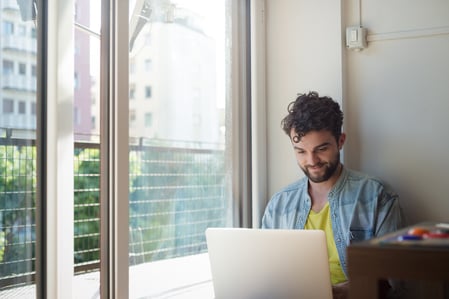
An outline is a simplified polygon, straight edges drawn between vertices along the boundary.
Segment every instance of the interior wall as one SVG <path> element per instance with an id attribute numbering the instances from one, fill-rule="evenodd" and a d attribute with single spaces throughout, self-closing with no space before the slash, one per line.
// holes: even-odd
<path id="1" fill-rule="evenodd" d="M 287 113 L 287 105 L 295 99 L 298 93 L 305 93 L 309 91 L 316 91 L 323 95 L 333 96 L 340 103 L 342 94 L 341 35 L 341 9 L 339 1 L 313 0 L 266 0 L 266 78 L 267 116 L 267 150 L 268 196 L 270 197 L 274 192 L 304 175 L 297 165 L 289 138 L 282 130 L 280 124 L 282 119 Z"/>
<path id="2" fill-rule="evenodd" d="M 410 223 L 428 220 L 449 221 L 449 197 L 446 189 L 449 176 L 449 132 L 449 2 L 437 0 L 424 1 L 384 1 L 362 1 L 360 8 L 362 24 L 368 31 L 368 47 L 360 52 L 347 51 L 345 87 L 347 92 L 345 99 L 346 130 L 348 134 L 346 149 L 346 163 L 350 167 L 374 174 L 388 181 L 400 195 L 403 208 Z M 357 24 L 359 16 L 358 10 L 359 1 L 350 1 L 344 12 L 346 25 Z"/>
<path id="3" fill-rule="evenodd" d="M 280 128 L 280 121 L 285 114 L 287 104 L 295 98 L 296 93 L 314 90 L 342 102 L 345 115 L 344 128 L 348 135 L 344 150 L 344 163 L 349 167 L 380 177 L 392 185 L 399 194 L 409 224 L 427 220 L 449 221 L 449 199 L 445 187 L 449 173 L 449 132 L 449 32 L 449 2 L 441 0 L 420 1 L 416 0 L 378 1 L 331 1 L 283 0 L 278 1 L 267 1 L 267 126 L 268 154 L 268 191 L 269 195 L 302 175 L 295 161 L 289 140 Z M 368 29 L 368 47 L 360 52 L 351 51 L 344 48 L 344 31 L 340 28 L 359 24 Z"/>

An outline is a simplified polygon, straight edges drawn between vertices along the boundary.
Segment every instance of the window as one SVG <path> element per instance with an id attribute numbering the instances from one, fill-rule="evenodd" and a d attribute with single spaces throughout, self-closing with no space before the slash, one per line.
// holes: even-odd
<path id="1" fill-rule="evenodd" d="M 24 63 L 19 63 L 19 74 L 22 75 L 26 75 L 26 64 Z"/>
<path id="2" fill-rule="evenodd" d="M 81 123 L 80 118 L 80 109 L 78 107 L 74 107 L 73 116 L 73 121 L 75 126 L 80 124 Z"/>
<path id="3" fill-rule="evenodd" d="M 118 187 L 129 183 L 126 194 L 119 199 L 126 204 L 126 209 L 115 211 L 111 219 L 100 218 L 99 188 L 103 175 L 97 167 L 100 163 L 99 124 L 105 124 L 99 114 L 99 95 L 100 27 L 95 27 L 101 19 L 98 8 L 90 10 L 91 5 L 113 1 L 76 1 L 75 41 L 77 48 L 70 49 L 58 39 L 65 40 L 58 27 L 72 29 L 66 22 L 73 22 L 73 6 L 64 14 L 67 4 L 57 8 L 43 5 L 45 11 L 38 15 L 57 21 L 56 28 L 42 33 L 37 20 L 26 23 L 30 45 L 36 45 L 35 38 L 43 36 L 56 43 L 41 44 L 59 52 L 72 69 L 56 67 L 45 77 L 45 62 L 37 67 L 36 57 L 42 58 L 37 48 L 34 56 L 25 51 L 13 59 L 1 53 L 3 71 L 0 75 L 19 73 L 35 82 L 43 78 L 51 80 L 56 74 L 59 82 L 46 82 L 57 89 L 56 104 L 41 102 L 29 93 L 13 94 L 22 100 L 16 104 L 12 98 L 2 98 L 2 113 L 14 121 L 26 118 L 8 114 L 27 112 L 33 122 L 54 113 L 51 124 L 64 124 L 60 130 L 57 125 L 47 129 L 67 133 L 69 115 L 81 130 L 74 132 L 75 144 L 71 144 L 71 134 L 54 135 L 29 130 L 31 148 L 37 135 L 59 145 L 70 145 L 63 150 L 69 161 L 51 158 L 47 162 L 50 174 L 47 178 L 51 180 L 54 168 L 74 167 L 77 172 L 72 179 L 75 187 L 73 211 L 74 221 L 68 225 L 74 229 L 74 246 L 68 246 L 70 267 L 74 261 L 75 271 L 59 271 L 63 275 L 82 274 L 86 269 L 90 272 L 86 280 L 90 286 L 99 281 L 93 273 L 110 261 L 100 260 L 99 245 L 100 229 L 114 221 L 127 219 L 118 235 L 127 237 L 129 244 L 124 244 L 127 256 L 120 260 L 133 275 L 136 268 L 144 269 L 143 284 L 134 278 L 129 281 L 129 298 L 142 298 L 182 290 L 186 285 L 165 285 L 164 271 L 157 272 L 157 264 L 176 269 L 180 258 L 190 264 L 198 258 L 204 259 L 206 251 L 204 229 L 210 226 L 227 226 L 240 225 L 234 217 L 238 206 L 233 195 L 234 170 L 230 161 L 234 153 L 232 130 L 238 109 L 230 104 L 239 101 L 232 98 L 235 90 L 233 75 L 236 51 L 231 49 L 236 26 L 233 19 L 238 15 L 232 5 L 239 1 L 221 0 L 170 0 L 171 6 L 155 5 L 150 16 L 148 10 L 133 5 L 154 1 L 115 1 L 130 6 L 130 10 L 116 11 L 132 23 L 132 19 L 144 20 L 145 24 L 137 29 L 137 39 L 128 56 L 114 57 L 114 61 L 137 61 L 130 69 L 142 74 L 146 69 L 152 71 L 152 76 L 132 76 L 124 89 L 120 80 L 114 81 L 122 95 L 141 98 L 152 97 L 152 101 L 133 101 L 134 107 L 123 110 L 128 131 L 124 137 L 122 129 L 117 133 L 115 146 L 124 144 L 130 148 L 117 159 L 121 162 L 126 159 L 130 167 L 124 170 L 125 180 L 116 180 Z M 30 166 L 30 176 L 23 182 L 27 189 L 23 192 L 16 192 L 22 200 L 17 202 L 20 219 L 11 226 L 0 228 L 0 238 L 9 232 L 16 231 L 14 238 L 27 241 L 18 248 L 4 250 L 5 255 L 21 250 L 21 254 L 0 261 L 2 283 L 20 275 L 23 279 L 16 285 L 28 287 L 34 283 L 36 253 L 36 233 L 35 213 L 36 171 Z M 60 291 L 66 282 L 72 284 L 72 277 L 59 277 L 60 281 L 54 288 Z M 75 284 L 81 277 L 73 278 L 73 290 L 77 292 L 90 291 Z M 32 167 L 40 156 L 32 151 L 28 161 Z M 67 201 L 63 198 L 58 202 L 58 212 L 66 208 Z M 45 246 L 51 246 L 66 238 L 48 239 Z M 96 288 L 93 293 L 73 298 L 90 298 L 100 293 Z M 76 90 L 67 92 L 67 81 L 73 81 Z M 187 279 L 194 284 L 201 282 L 196 275 Z M 15 25 L 20 22 L 20 12 L 7 11 L 16 15 Z M 22 133 L 31 121 L 18 124 Z M 118 114 L 123 111 L 112 109 L 101 113 L 102 117 L 112 111 Z M 139 288 L 143 285 L 148 293 L 140 295 Z M 148 280 L 147 273 L 156 275 L 154 280 Z M 21 30 L 12 23 L 11 32 Z M 113 125 L 100 132 L 115 130 Z M 129 217 L 120 217 L 123 211 L 129 213 Z M 57 58 L 43 57 L 55 63 Z M 55 252 L 64 258 L 67 252 Z M 53 283 L 54 277 L 48 275 L 47 280 Z M 128 48 L 128 41 L 118 45 Z M 48 223 L 58 218 L 52 214 Z M 58 232 L 60 238 L 65 232 L 61 228 Z M 117 279 L 119 291 L 123 280 Z M 24 169 L 20 163 L 16 173 Z M 101 41 L 107 40 L 110 36 L 102 36 Z M 61 167 L 53 167 L 56 160 Z M 88 65 L 87 71 L 79 67 Z M 203 121 L 198 125 L 197 116 Z M 68 112 L 63 106 L 74 110 Z M 92 30 L 83 30 L 80 25 Z"/>
<path id="4" fill-rule="evenodd" d="M 130 61 L 129 68 L 130 75 L 131 74 L 135 74 L 136 72 L 136 65 L 134 61 Z"/>
<path id="5" fill-rule="evenodd" d="M 75 72 L 74 75 L 74 87 L 75 89 L 79 89 L 80 87 L 80 79 L 77 72 Z"/>
<path id="6" fill-rule="evenodd" d="M 10 99 L 3 99 L 3 113 L 6 114 L 13 114 L 14 112 L 14 100 Z"/>
<path id="7" fill-rule="evenodd" d="M 14 73 L 14 62 L 9 60 L 3 60 L 3 75 L 9 75 Z"/>
<path id="8" fill-rule="evenodd" d="M 80 21 L 78 20 L 79 18 L 79 10 L 78 3 L 75 2 L 74 9 L 74 18 L 75 22 Z"/>
<path id="9" fill-rule="evenodd" d="M 153 121 L 153 117 L 152 113 L 145 113 L 145 126 L 146 128 L 150 128 L 152 125 Z"/>
<path id="10" fill-rule="evenodd" d="M 145 89 L 145 97 L 147 98 L 151 98 L 152 94 L 152 91 L 151 86 L 146 86 Z"/>
<path id="11" fill-rule="evenodd" d="M 0 298 L 33 298 L 37 294 L 33 294 L 36 272 L 36 221 L 37 175 L 36 166 L 37 162 L 36 133 L 37 124 L 35 116 L 27 115 L 28 102 L 36 105 L 36 80 L 31 79 L 26 66 L 38 63 L 35 55 L 29 53 L 36 53 L 36 41 L 27 36 L 27 28 L 33 23 L 24 21 L 18 7 L 23 1 L 16 1 L 0 0 L 0 59 L 1 63 L 0 80 L 1 84 L 0 97 L 0 224 Z M 32 1 L 26 1 L 30 7 Z"/>
<path id="12" fill-rule="evenodd" d="M 21 114 L 26 114 L 26 102 L 23 101 L 19 101 L 18 104 L 18 113 Z"/>
<path id="13" fill-rule="evenodd" d="M 13 35 L 14 33 L 14 23 L 7 21 L 3 21 L 2 24 L 2 31 L 4 35 Z"/>
<path id="14" fill-rule="evenodd" d="M 146 59 L 145 62 L 145 72 L 149 73 L 152 69 L 152 60 L 150 59 Z"/>
<path id="15" fill-rule="evenodd" d="M 152 72 L 151 76 L 129 76 L 129 91 L 131 96 L 137 86 L 144 86 L 145 98 L 152 98 L 152 101 L 139 102 L 138 109 L 130 109 L 129 116 L 130 157 L 129 162 L 129 256 L 131 277 L 136 266 L 143 270 L 144 276 L 158 277 L 147 284 L 146 291 L 139 296 L 160 298 L 156 294 L 169 294 L 186 286 L 175 282 L 166 284 L 164 290 L 158 287 L 162 281 L 167 282 L 171 278 L 159 276 L 155 265 L 164 265 L 175 268 L 186 262 L 186 266 L 204 257 L 207 250 L 204 231 L 209 226 L 233 226 L 238 224 L 233 217 L 234 205 L 230 178 L 233 174 L 230 161 L 231 157 L 232 138 L 227 138 L 219 131 L 223 125 L 219 117 L 223 112 L 228 126 L 232 121 L 232 79 L 233 70 L 231 57 L 234 52 L 231 48 L 232 1 L 224 0 L 171 0 L 172 6 L 153 6 L 151 13 L 130 3 L 131 23 L 143 19 L 147 22 L 136 32 L 131 28 L 130 37 L 137 36 L 130 51 L 129 62 L 140 61 L 145 73 Z M 204 269 L 197 268 L 198 277 L 194 274 L 184 279 L 193 285 L 200 282 Z M 139 292 L 139 281 L 130 280 L 130 294 Z M 228 135 L 233 132 L 228 128 Z M 136 104 L 129 102 L 130 107 Z"/>
<path id="16" fill-rule="evenodd" d="M 136 111 L 134 110 L 130 110 L 129 115 L 130 127 L 132 124 L 133 126 L 136 120 Z"/>

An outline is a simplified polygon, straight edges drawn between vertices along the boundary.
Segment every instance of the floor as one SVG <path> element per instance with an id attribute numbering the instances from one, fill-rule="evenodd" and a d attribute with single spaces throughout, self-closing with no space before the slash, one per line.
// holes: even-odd
<path id="1" fill-rule="evenodd" d="M 158 299 L 213 299 L 214 295 L 209 265 L 208 254 L 197 255 L 173 259 L 169 260 L 131 266 L 129 274 L 129 299 L 147 299 L 151 298 Z M 90 273 L 74 276 L 73 281 L 73 299 L 100 299 L 100 294 L 99 288 L 100 284 L 100 279 L 99 272 L 92 272 Z M 26 286 L 0 291 L 0 298 L 5 299 L 9 298 L 32 299 L 36 298 L 35 289 L 35 285 L 26 285 Z"/>

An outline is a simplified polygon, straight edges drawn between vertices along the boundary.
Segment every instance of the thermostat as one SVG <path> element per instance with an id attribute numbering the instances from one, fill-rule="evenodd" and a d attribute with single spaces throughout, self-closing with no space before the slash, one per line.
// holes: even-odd
<path id="1" fill-rule="evenodd" d="M 367 47 L 367 29 L 360 26 L 356 26 L 354 27 L 347 27 L 346 30 L 346 48 L 354 50 L 359 51 Z"/>

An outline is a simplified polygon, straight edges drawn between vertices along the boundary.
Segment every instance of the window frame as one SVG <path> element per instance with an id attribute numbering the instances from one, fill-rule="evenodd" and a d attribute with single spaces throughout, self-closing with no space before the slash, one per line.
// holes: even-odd
<path id="1" fill-rule="evenodd" d="M 128 298 L 129 294 L 128 238 L 129 202 L 119 198 L 128 198 L 128 155 L 128 142 L 120 142 L 120 140 L 129 140 L 129 128 L 128 101 L 118 101 L 129 96 L 129 74 L 128 35 L 129 5 L 128 1 L 114 0 L 102 4 L 102 24 L 103 32 L 101 49 L 101 123 L 103 128 L 101 132 L 101 159 L 102 163 L 101 196 L 102 225 L 101 238 L 102 250 L 101 254 L 102 262 L 100 285 L 102 297 Z M 232 10 L 232 26 L 231 31 L 233 47 L 232 54 L 232 96 L 231 105 L 232 123 L 229 124 L 230 130 L 226 130 L 226 142 L 232 142 L 232 190 L 234 203 L 233 216 L 235 226 L 244 227 L 252 227 L 251 182 L 251 145 L 250 120 L 251 102 L 249 29 L 250 1 L 231 0 Z"/>
<path id="2" fill-rule="evenodd" d="M 36 225 L 36 298 L 47 298 L 51 299 L 72 297 L 73 263 L 73 212 L 73 126 L 72 122 L 73 100 L 73 76 L 65 76 L 74 71 L 73 61 L 66 57 L 73 57 L 73 20 L 64 16 L 73 16 L 73 0 L 67 0 L 64 5 L 58 5 L 57 0 L 37 1 L 37 50 L 37 63 L 36 68 L 37 76 L 36 112 L 37 124 L 36 137 L 37 159 Z M 59 199 L 64 198 L 63 202 Z"/>
<path id="3" fill-rule="evenodd" d="M 74 57 L 73 20 L 64 16 L 74 16 L 74 0 L 69 0 L 60 6 L 56 0 L 37 1 L 39 13 L 37 17 L 38 30 L 34 32 L 38 41 L 36 73 L 37 77 L 37 146 L 38 150 L 37 163 L 38 179 L 36 223 L 37 227 L 36 284 L 38 298 L 68 298 L 72 297 L 73 261 L 73 123 L 71 117 L 73 110 L 74 79 L 66 73 L 74 73 L 73 66 L 66 57 Z M 101 220 L 101 249 L 100 290 L 102 298 L 129 298 L 128 201 L 119 199 L 128 198 L 128 142 L 119 142 L 129 139 L 129 113 L 128 101 L 118 100 L 129 97 L 128 34 L 129 30 L 128 1 L 116 0 L 103 0 L 101 6 L 102 16 L 100 108 L 101 137 Z M 235 226 L 252 227 L 251 180 L 251 83 L 249 34 L 250 0 L 232 0 L 232 42 L 234 46 L 232 54 L 232 122 L 226 132 L 227 141 L 234 140 L 232 150 L 232 185 Z M 63 197 L 65 202 L 57 201 Z"/>

